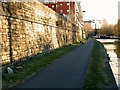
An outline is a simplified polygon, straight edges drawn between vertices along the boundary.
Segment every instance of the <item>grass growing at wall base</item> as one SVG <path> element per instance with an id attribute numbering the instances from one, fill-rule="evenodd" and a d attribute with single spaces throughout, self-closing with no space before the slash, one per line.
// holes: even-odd
<path id="1" fill-rule="evenodd" d="M 75 43 L 77 44 L 71 44 L 57 49 L 41 58 L 42 57 L 38 58 L 40 57 L 36 58 L 31 59 L 33 60 L 26 61 L 26 62 L 21 64 L 22 68 L 22 69 L 19 70 L 14 72 L 13 74 L 3 73 L 2 79 L 4 80 L 2 80 L 3 86 L 3 88 L 8 88 L 13 86 L 21 82 L 22 82 L 28 78 L 32 76 L 37 72 L 44 68 L 49 64 L 56 60 L 56 59 L 60 57 L 66 53 L 72 50 L 80 45 L 80 43 Z"/>
<path id="2" fill-rule="evenodd" d="M 108 75 L 105 70 L 105 57 L 106 53 L 102 44 L 99 42 L 95 40 L 94 39 L 94 44 L 95 42 L 94 46 L 91 59 L 90 60 L 88 68 L 87 73 L 84 84 L 83 88 L 86 89 L 92 88 L 94 90 L 95 88 L 95 90 L 100 88 L 104 88 L 104 86 L 109 84 L 110 82 L 109 76 Z"/>

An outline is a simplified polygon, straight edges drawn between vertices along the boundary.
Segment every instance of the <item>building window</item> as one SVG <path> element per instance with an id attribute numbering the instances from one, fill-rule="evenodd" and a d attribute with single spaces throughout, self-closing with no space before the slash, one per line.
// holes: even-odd
<path id="1" fill-rule="evenodd" d="M 60 10 L 61 14 L 63 11 L 64 10 Z"/>
<path id="2" fill-rule="evenodd" d="M 69 6 L 69 3 L 67 3 L 67 6 Z"/>
<path id="3" fill-rule="evenodd" d="M 62 4 L 61 2 L 60 6 L 64 5 Z"/>
<path id="4" fill-rule="evenodd" d="M 52 8 L 54 8 L 54 5 L 52 5 Z"/>
<path id="5" fill-rule="evenodd" d="M 67 13 L 69 13 L 69 10 L 67 10 Z"/>

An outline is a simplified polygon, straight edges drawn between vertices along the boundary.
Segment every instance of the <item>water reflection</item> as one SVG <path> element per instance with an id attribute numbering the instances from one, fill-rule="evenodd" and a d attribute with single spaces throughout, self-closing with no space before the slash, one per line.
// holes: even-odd
<path id="1" fill-rule="evenodd" d="M 120 40 L 116 39 L 98 39 L 98 41 L 102 42 L 107 51 L 107 54 L 108 52 L 110 59 L 110 63 L 109 61 L 112 70 L 117 84 L 120 89 Z"/>

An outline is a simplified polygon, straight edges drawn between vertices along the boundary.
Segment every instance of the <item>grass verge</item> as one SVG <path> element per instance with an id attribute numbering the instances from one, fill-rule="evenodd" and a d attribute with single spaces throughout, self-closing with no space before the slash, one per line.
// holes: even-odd
<path id="1" fill-rule="evenodd" d="M 105 86 L 103 85 L 108 85 L 110 82 L 109 76 L 108 75 L 105 70 L 106 70 L 105 64 L 105 60 L 106 54 L 105 50 L 102 44 L 99 42 L 95 40 L 94 41 L 94 46 L 91 58 L 90 59 L 89 65 L 88 67 L 87 74 L 85 79 L 83 88 L 86 89 L 93 88 L 91 89 L 99 88 L 97 89 L 102 88 Z"/>
<path id="2" fill-rule="evenodd" d="M 56 59 L 60 57 L 66 53 L 74 49 L 80 45 L 80 43 L 75 43 L 77 44 L 72 44 L 59 48 L 48 54 L 42 57 L 34 58 L 31 60 L 29 60 L 19 65 L 22 66 L 22 69 L 18 70 L 15 70 L 13 74 L 3 73 L 2 78 L 2 82 L 3 88 L 8 88 L 13 86 L 21 82 L 22 82 L 28 78 L 29 78 L 35 74 L 37 72 L 41 70 L 49 64 L 56 60 Z"/>

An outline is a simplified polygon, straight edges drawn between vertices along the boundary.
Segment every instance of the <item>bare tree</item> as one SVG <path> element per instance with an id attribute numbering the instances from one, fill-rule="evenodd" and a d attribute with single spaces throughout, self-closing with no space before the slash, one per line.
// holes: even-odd
<path id="1" fill-rule="evenodd" d="M 116 36 L 120 36 L 120 20 L 119 18 L 118 22 L 114 27 L 114 33 Z"/>
<path id="2" fill-rule="evenodd" d="M 84 29 L 87 33 L 87 35 L 91 35 L 94 31 L 90 23 L 84 23 Z"/>
<path id="3" fill-rule="evenodd" d="M 102 25 L 101 30 L 99 30 L 99 34 L 101 35 L 105 35 L 109 36 L 114 34 L 114 25 L 108 24 L 107 20 L 105 19 L 104 18 Z"/>

